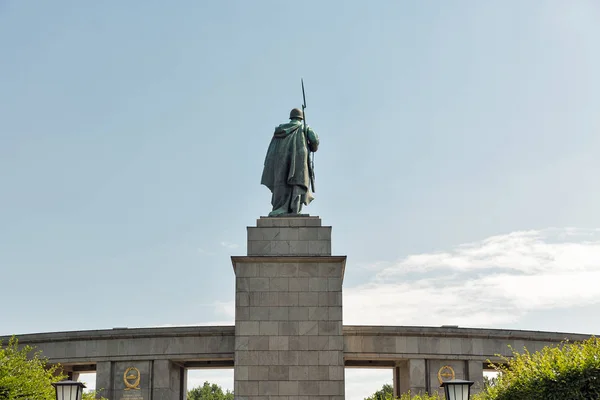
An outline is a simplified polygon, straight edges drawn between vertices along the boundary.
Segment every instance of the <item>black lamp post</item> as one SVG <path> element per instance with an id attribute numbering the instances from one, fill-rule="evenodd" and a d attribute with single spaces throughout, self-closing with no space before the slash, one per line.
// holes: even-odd
<path id="1" fill-rule="evenodd" d="M 470 388 L 475 382 L 457 379 L 452 380 L 443 382 L 441 385 L 444 389 L 446 400 L 469 400 L 470 396 Z"/>
<path id="2" fill-rule="evenodd" d="M 82 400 L 83 389 L 86 387 L 83 383 L 75 381 L 66 380 L 61 382 L 52 383 L 56 390 L 56 400 Z"/>

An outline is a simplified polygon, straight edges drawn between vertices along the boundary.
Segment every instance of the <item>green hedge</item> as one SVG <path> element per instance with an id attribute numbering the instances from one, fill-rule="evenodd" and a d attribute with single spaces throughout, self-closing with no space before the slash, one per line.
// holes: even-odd
<path id="1" fill-rule="evenodd" d="M 430 395 L 426 393 L 424 394 L 411 394 L 410 391 L 408 393 L 402 394 L 400 398 L 394 397 L 393 392 L 393 386 L 390 384 L 384 384 L 382 388 L 374 393 L 374 394 L 364 399 L 365 400 L 442 400 L 437 393 Z"/>
<path id="2" fill-rule="evenodd" d="M 514 351 L 512 356 L 503 360 L 505 364 L 493 366 L 500 373 L 492 386 L 488 386 L 483 392 L 473 397 L 475 400 L 600 400 L 600 340 L 594 337 L 584 342 L 576 343 L 565 342 L 555 347 L 547 347 L 536 353 L 531 353 L 526 350 L 522 353 Z"/>
<path id="3" fill-rule="evenodd" d="M 411 395 L 411 393 L 409 392 L 404 394 L 398 399 L 401 400 L 442 400 L 437 394 L 437 393 L 430 395 L 428 393 Z"/>

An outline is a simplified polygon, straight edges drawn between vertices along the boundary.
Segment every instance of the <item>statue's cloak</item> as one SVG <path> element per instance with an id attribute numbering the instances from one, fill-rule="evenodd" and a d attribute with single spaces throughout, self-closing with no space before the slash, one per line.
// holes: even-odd
<path id="1" fill-rule="evenodd" d="M 291 122 L 279 125 L 275 130 L 273 137 L 267 151 L 265 159 L 261 183 L 267 187 L 274 193 L 283 189 L 287 186 L 290 191 L 294 186 L 303 196 L 302 202 L 308 205 L 313 198 L 310 192 L 309 187 L 310 178 L 308 167 L 308 152 L 306 140 L 303 130 L 303 123 L 296 121 Z"/>

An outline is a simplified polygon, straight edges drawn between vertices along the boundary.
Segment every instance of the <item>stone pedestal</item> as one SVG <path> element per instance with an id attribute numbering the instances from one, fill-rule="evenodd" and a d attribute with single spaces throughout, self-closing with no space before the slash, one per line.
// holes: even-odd
<path id="1" fill-rule="evenodd" d="M 318 217 L 299 216 L 295 217 L 261 217 L 257 222 L 257 227 L 248 227 L 248 256 L 232 257 L 236 277 L 234 389 L 236 399 L 258 400 L 271 399 L 301 400 L 316 399 L 344 400 L 344 365 L 342 323 L 342 284 L 346 257 L 331 255 L 331 227 L 323 227 Z"/>

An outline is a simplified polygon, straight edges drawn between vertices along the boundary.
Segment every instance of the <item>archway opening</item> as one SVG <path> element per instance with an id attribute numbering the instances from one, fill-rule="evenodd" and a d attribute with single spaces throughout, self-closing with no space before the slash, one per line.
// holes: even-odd
<path id="1" fill-rule="evenodd" d="M 186 379 L 187 393 L 197 388 L 201 388 L 207 381 L 209 385 L 215 384 L 222 389 L 224 394 L 228 391 L 233 392 L 234 386 L 234 372 L 233 368 L 227 368 L 224 367 L 220 368 L 186 368 Z"/>
<path id="2" fill-rule="evenodd" d="M 345 367 L 345 400 L 363 400 L 378 391 L 383 389 L 384 385 L 390 385 L 393 389 L 393 368 L 385 367 L 372 367 L 368 368 L 352 367 Z"/>
<path id="3" fill-rule="evenodd" d="M 83 392 L 90 392 L 95 390 L 96 388 L 96 372 L 83 372 L 78 374 L 77 380 L 84 383 L 86 387 Z"/>

